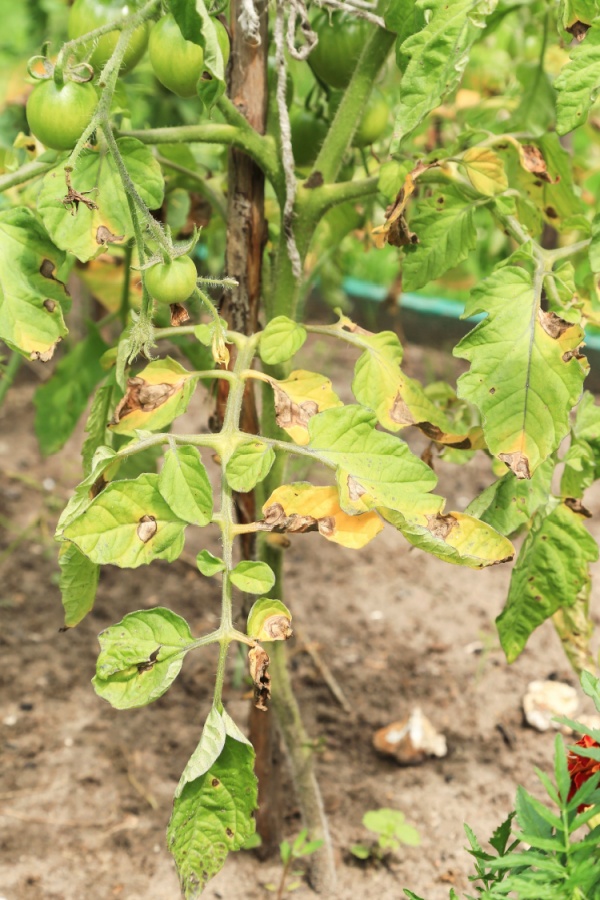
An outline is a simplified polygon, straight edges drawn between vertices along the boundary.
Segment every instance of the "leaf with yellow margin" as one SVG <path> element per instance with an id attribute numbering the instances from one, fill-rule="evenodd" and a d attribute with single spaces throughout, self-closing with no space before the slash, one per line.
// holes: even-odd
<path id="1" fill-rule="evenodd" d="M 504 191 L 508 188 L 508 179 L 501 159 L 492 149 L 483 147 L 472 147 L 463 154 L 462 161 L 469 179 L 474 188 L 481 194 L 487 196 L 493 196 Z"/>
<path id="2" fill-rule="evenodd" d="M 322 375 L 304 370 L 293 370 L 286 380 L 268 379 L 274 392 L 276 419 L 278 425 L 285 430 L 296 444 L 305 445 L 309 443 L 308 422 L 314 415 L 328 409 L 344 405 L 332 388 L 331 381 Z"/>
<path id="3" fill-rule="evenodd" d="M 318 487 L 306 482 L 300 482 L 281 486 L 274 491 L 263 506 L 263 513 L 265 517 L 265 530 L 283 533 L 300 533 L 308 531 L 316 531 L 329 540 L 351 549 L 360 549 L 372 540 L 383 528 L 383 523 L 376 511 L 350 516 L 341 510 L 337 488 L 332 486 Z"/>
<path id="4" fill-rule="evenodd" d="M 116 408 L 109 427 L 115 434 L 134 435 L 137 430 L 159 431 L 170 423 L 185 411 L 197 382 L 198 376 L 189 372 L 173 359 L 167 358 L 153 361 L 135 376 L 128 379 L 126 393 Z"/>

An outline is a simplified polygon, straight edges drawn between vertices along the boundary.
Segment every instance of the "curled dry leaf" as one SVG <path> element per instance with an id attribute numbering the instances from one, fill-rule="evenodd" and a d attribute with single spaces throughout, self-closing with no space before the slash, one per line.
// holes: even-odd
<path id="1" fill-rule="evenodd" d="M 447 744 L 445 736 L 437 731 L 419 707 L 415 707 L 409 716 L 378 730 L 373 737 L 373 746 L 380 753 L 387 756 L 391 756 L 401 765 L 417 765 L 432 757 L 441 758 L 447 756 Z"/>
<path id="2" fill-rule="evenodd" d="M 530 144 L 519 144 L 518 147 L 519 158 L 522 168 L 534 175 L 538 178 L 551 184 L 557 183 L 558 179 L 553 179 L 550 175 L 548 171 L 546 162 L 540 150 L 536 145 Z"/>
<path id="3" fill-rule="evenodd" d="M 190 316 L 186 308 L 182 304 L 176 303 L 170 305 L 170 323 L 172 327 L 178 327 L 184 324 L 190 320 Z"/>
<path id="4" fill-rule="evenodd" d="M 255 704 L 257 709 L 266 711 L 267 707 L 266 703 L 271 697 L 270 683 L 271 679 L 268 671 L 269 659 L 268 655 L 261 646 L 256 646 L 251 648 L 248 654 L 250 676 L 251 676 L 254 686 Z"/>
<path id="5" fill-rule="evenodd" d="M 111 425 L 117 424 L 124 418 L 137 410 L 147 413 L 153 411 L 165 403 L 170 397 L 174 395 L 181 384 L 149 384 L 139 376 L 128 379 L 126 393 L 115 409 Z"/>
<path id="6" fill-rule="evenodd" d="M 404 212 L 410 198 L 416 187 L 416 179 L 424 172 L 436 165 L 438 163 L 426 164 L 419 162 L 413 170 L 406 175 L 404 183 L 397 195 L 395 200 L 386 210 L 385 216 L 386 220 L 384 224 L 373 229 L 371 233 L 374 245 L 379 249 L 383 248 L 387 242 L 395 246 L 403 246 L 407 244 L 413 244 L 419 242 L 416 234 L 410 232 L 404 218 Z"/>

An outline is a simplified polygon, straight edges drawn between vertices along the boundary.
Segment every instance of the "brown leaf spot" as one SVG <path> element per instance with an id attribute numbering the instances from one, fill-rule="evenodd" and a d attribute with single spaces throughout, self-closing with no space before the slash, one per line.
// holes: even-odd
<path id="1" fill-rule="evenodd" d="M 172 327 L 178 327 L 184 324 L 190 320 L 190 316 L 186 308 L 182 304 L 176 303 L 170 305 L 170 323 Z"/>
<path id="2" fill-rule="evenodd" d="M 531 477 L 528 458 L 524 454 L 519 451 L 517 451 L 510 453 L 500 453 L 497 458 L 506 463 L 518 479 L 530 479 Z"/>
<path id="3" fill-rule="evenodd" d="M 174 384 L 149 384 L 142 378 L 137 376 L 127 380 L 127 391 L 115 410 L 111 425 L 115 425 L 128 415 L 137 410 L 144 412 L 150 412 L 161 406 L 172 396 L 176 393 L 182 382 Z"/>
<path id="4" fill-rule="evenodd" d="M 44 300 L 43 305 L 46 310 L 51 313 L 55 310 L 57 305 L 55 300 L 50 299 L 48 298 Z"/>
<path id="5" fill-rule="evenodd" d="M 541 152 L 537 146 L 523 144 L 521 147 L 521 160 L 523 167 L 527 171 L 537 176 L 548 183 L 552 183 L 552 179 L 547 170 L 547 165 Z"/>
<path id="6" fill-rule="evenodd" d="M 448 440 L 449 436 L 438 427 L 428 422 L 421 422 L 416 424 L 420 430 L 432 440 L 440 443 L 444 443 L 448 446 L 457 449 L 470 449 L 472 445 L 469 437 L 459 439 L 452 442 Z"/>
<path id="7" fill-rule="evenodd" d="M 367 493 L 366 489 L 350 474 L 347 479 L 347 484 L 349 496 L 350 500 L 355 501 L 359 500 L 363 495 Z"/>
<path id="8" fill-rule="evenodd" d="M 439 538 L 445 541 L 452 529 L 458 525 L 457 520 L 451 515 L 443 515 L 438 513 L 434 516 L 427 516 L 427 528 L 435 538 Z"/>
<path id="9" fill-rule="evenodd" d="M 400 425 L 411 425 L 415 424 L 415 420 L 408 406 L 403 399 L 400 393 L 398 393 L 395 398 L 390 413 L 391 420 Z"/>
<path id="10" fill-rule="evenodd" d="M 296 514 L 287 516 L 282 505 L 278 503 L 275 503 L 265 509 L 264 513 L 265 517 L 262 526 L 262 530 L 280 533 L 302 533 L 318 530 L 318 520 L 311 516 L 303 516 Z"/>
<path id="11" fill-rule="evenodd" d="M 538 309 L 538 319 L 544 331 L 553 339 L 558 339 L 571 327 L 571 323 L 566 321 L 553 312 L 548 312 Z"/>
<path id="12" fill-rule="evenodd" d="M 220 780 L 217 778 L 213 778 L 211 782 L 211 786 L 215 788 L 219 787 L 220 785 Z"/>
<path id="13" fill-rule="evenodd" d="M 335 518 L 332 516 L 327 516 L 318 520 L 318 528 L 319 532 L 324 536 L 329 537 L 335 533 Z"/>
<path id="14" fill-rule="evenodd" d="M 56 280 L 54 273 L 56 268 L 54 263 L 50 259 L 45 258 L 42 262 L 39 271 L 42 276 L 51 280 Z"/>
<path id="15" fill-rule="evenodd" d="M 313 189 L 322 186 L 324 182 L 323 174 L 319 171 L 313 171 L 308 178 L 302 185 L 307 189 Z"/>
<path id="16" fill-rule="evenodd" d="M 141 663 L 137 664 L 138 673 L 149 671 L 153 668 L 158 658 L 161 647 L 159 644 L 159 647 L 149 655 L 148 660 Z"/>
<path id="17" fill-rule="evenodd" d="M 577 20 L 565 29 L 569 32 L 578 43 L 581 43 L 584 39 L 590 27 L 590 25 L 582 22 Z"/>
<path id="18" fill-rule="evenodd" d="M 227 828 L 226 829 L 226 833 L 227 837 L 232 838 L 234 837 L 234 833 L 229 827 Z"/>
<path id="19" fill-rule="evenodd" d="M 262 647 L 257 645 L 251 648 L 248 654 L 249 664 L 249 671 L 254 685 L 255 703 L 257 709 L 267 711 L 266 701 L 270 699 L 271 694 L 270 689 L 270 676 L 268 671 L 269 657 Z"/>
<path id="20" fill-rule="evenodd" d="M 139 519 L 139 523 L 137 529 L 137 534 L 140 540 L 145 544 L 152 538 L 153 538 L 157 531 L 157 525 L 155 517 L 150 515 L 144 515 Z"/>
<path id="21" fill-rule="evenodd" d="M 572 350 L 566 351 L 562 356 L 562 360 L 566 363 L 573 359 L 581 360 L 586 358 L 584 354 L 580 352 L 581 348 L 577 348 Z"/>
<path id="22" fill-rule="evenodd" d="M 51 347 L 44 351 L 32 351 L 30 355 L 30 360 L 35 361 L 47 362 L 53 357 L 56 344 L 51 346 Z"/>
<path id="23" fill-rule="evenodd" d="M 493 387 L 489 389 L 489 393 L 492 395 L 494 395 L 496 391 L 496 389 L 497 388 Z"/>
<path id="24" fill-rule="evenodd" d="M 110 243 L 118 242 L 124 240 L 124 235 L 114 235 L 106 225 L 101 225 L 97 227 L 96 236 L 96 243 L 100 245 L 106 245 Z"/>
<path id="25" fill-rule="evenodd" d="M 294 426 L 307 427 L 309 419 L 318 413 L 318 405 L 315 401 L 307 400 L 299 404 L 294 402 L 288 394 L 275 383 L 273 385 L 274 393 L 276 418 L 277 424 L 282 428 L 289 428 Z"/>
<path id="26" fill-rule="evenodd" d="M 566 498 L 564 501 L 565 505 L 574 512 L 586 518 L 591 518 L 592 514 L 582 503 L 580 499 L 576 498 Z"/>
<path id="27" fill-rule="evenodd" d="M 550 206 L 546 207 L 544 211 L 548 218 L 554 219 L 558 218 L 558 214 L 554 207 Z"/>
<path id="28" fill-rule="evenodd" d="M 269 640 L 287 640 L 292 636 L 293 632 L 288 618 L 283 615 L 271 615 L 263 622 L 263 629 Z M 261 639 L 267 639 L 261 637 Z"/>

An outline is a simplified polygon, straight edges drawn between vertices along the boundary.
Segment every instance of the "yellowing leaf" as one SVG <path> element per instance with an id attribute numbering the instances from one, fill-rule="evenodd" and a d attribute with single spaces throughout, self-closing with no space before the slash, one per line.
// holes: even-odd
<path id="1" fill-rule="evenodd" d="M 504 191 L 508 188 L 508 179 L 502 162 L 499 156 L 491 149 L 482 147 L 473 147 L 465 152 L 462 159 L 467 175 L 473 186 L 479 193 L 489 197 Z"/>
<path id="2" fill-rule="evenodd" d="M 330 380 L 319 374 L 301 370 L 295 370 L 284 380 L 269 379 L 274 391 L 276 418 L 277 424 L 289 434 L 296 444 L 305 445 L 309 443 L 308 422 L 311 417 L 327 409 L 344 405 L 332 388 Z"/>
<path id="3" fill-rule="evenodd" d="M 266 530 L 279 532 L 298 533 L 318 530 L 320 534 L 329 540 L 351 549 L 360 549 L 372 540 L 383 528 L 383 524 L 378 514 L 373 511 L 357 515 L 348 515 L 341 510 L 339 502 L 338 492 L 335 487 L 317 487 L 305 482 L 281 486 L 276 489 L 263 506 L 263 513 L 265 517 Z"/>
<path id="4" fill-rule="evenodd" d="M 169 424 L 186 409 L 198 377 L 190 373 L 177 362 L 168 357 L 163 360 L 157 360 L 151 363 L 137 375 L 128 379 L 126 393 L 116 408 L 110 426 L 111 430 L 119 434 L 134 435 L 136 430 L 146 430 L 157 431 Z"/>

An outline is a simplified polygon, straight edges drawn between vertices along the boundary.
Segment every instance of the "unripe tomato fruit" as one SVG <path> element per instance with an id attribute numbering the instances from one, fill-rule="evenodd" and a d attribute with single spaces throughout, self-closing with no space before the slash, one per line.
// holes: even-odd
<path id="1" fill-rule="evenodd" d="M 169 14 L 161 18 L 153 27 L 150 34 L 149 47 L 150 60 L 157 79 L 169 90 L 181 97 L 187 98 L 197 96 L 197 85 L 204 68 L 204 52 L 201 46 L 184 38 L 173 15 Z M 213 19 L 218 41 L 226 67 L 230 54 L 230 42 L 226 29 L 218 19 Z"/>
<path id="2" fill-rule="evenodd" d="M 140 5 L 139 0 L 89 0 L 76 0 L 69 12 L 68 25 L 68 37 L 73 39 L 137 11 Z M 133 32 L 120 69 L 123 74 L 131 70 L 144 54 L 148 41 L 148 23 L 143 23 Z M 101 70 L 113 53 L 120 35 L 120 31 L 113 31 L 99 38 L 95 44 L 89 61 L 97 73 Z"/>
<path id="3" fill-rule="evenodd" d="M 364 147 L 374 143 L 383 135 L 387 126 L 390 114 L 390 108 L 382 93 L 378 91 L 374 91 L 369 101 L 365 112 L 353 139 L 353 145 L 357 147 Z"/>
<path id="4" fill-rule="evenodd" d="M 292 147 L 296 166 L 300 168 L 311 167 L 315 161 L 328 130 L 328 125 L 325 120 L 316 116 L 312 111 L 305 109 L 295 109 L 290 117 Z"/>
<path id="5" fill-rule="evenodd" d="M 196 286 L 197 272 L 193 261 L 187 254 L 174 259 L 169 263 L 157 263 L 145 271 L 144 276 L 147 289 L 156 302 L 167 305 L 185 302 L 193 292 Z"/>
<path id="6" fill-rule="evenodd" d="M 323 10 L 312 19 L 312 26 L 319 39 L 317 44 L 308 57 L 308 62 L 318 78 L 331 87 L 345 90 L 351 78 L 366 41 L 371 33 L 372 26 L 365 20 L 346 13 L 335 12 L 331 16 L 331 25 L 328 12 Z"/>
<path id="7" fill-rule="evenodd" d="M 98 95 L 91 82 L 83 83 L 67 81 L 60 87 L 52 78 L 38 84 L 31 93 L 27 101 L 26 116 L 31 132 L 46 147 L 57 150 L 68 150 L 73 148 L 83 131 L 90 122 L 98 104 Z"/>

